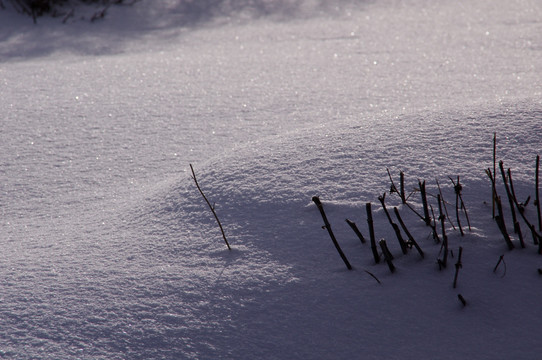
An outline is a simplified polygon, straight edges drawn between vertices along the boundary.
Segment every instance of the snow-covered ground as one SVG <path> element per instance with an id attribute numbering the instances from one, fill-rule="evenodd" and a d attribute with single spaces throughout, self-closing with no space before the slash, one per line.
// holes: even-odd
<path id="1" fill-rule="evenodd" d="M 517 249 L 509 251 L 492 217 L 491 184 L 484 171 L 492 165 L 492 134 L 497 133 L 497 157 L 511 170 L 519 200 L 532 196 L 525 214 L 536 225 L 534 170 L 536 155 L 542 154 L 542 3 L 536 0 L 428 1 L 229 1 L 217 6 L 189 7 L 190 1 L 167 0 L 111 8 L 103 21 L 88 22 L 92 9 L 78 9 L 66 25 L 59 19 L 40 18 L 37 25 L 8 9 L 0 12 L 0 358 L 18 359 L 540 359 L 542 347 L 539 335 L 542 317 L 542 258 L 523 222 L 526 249 L 520 249 L 517 234 L 511 235 Z M 410 193 L 423 179 L 434 196 L 438 178 L 454 228 L 447 222 L 450 251 L 447 269 L 439 270 L 436 259 L 443 256 L 425 224 L 390 192 L 387 168 L 397 183 L 402 170 Z M 375 265 L 369 243 L 361 244 L 344 220 L 353 219 L 368 239 L 366 203 L 372 202 L 377 240 L 386 238 L 398 270 L 392 274 L 384 262 Z M 378 199 L 385 191 L 389 211 L 396 205 L 426 256 L 423 260 L 414 249 L 403 255 Z M 461 238 L 455 216 L 455 193 L 449 177 L 460 178 L 472 229 Z M 319 196 L 338 240 L 354 269 L 347 270 L 328 236 L 312 196 Z M 228 252 L 215 221 L 190 176 L 189 163 L 194 165 L 198 180 L 215 207 L 233 250 Z M 452 287 L 459 247 L 464 248 L 457 288 Z M 498 177 L 509 231 L 512 227 L 507 197 Z M 408 203 L 421 212 L 420 194 L 415 191 Z M 431 195 L 429 200 L 438 216 L 438 205 Z M 493 271 L 501 255 L 506 262 Z"/>

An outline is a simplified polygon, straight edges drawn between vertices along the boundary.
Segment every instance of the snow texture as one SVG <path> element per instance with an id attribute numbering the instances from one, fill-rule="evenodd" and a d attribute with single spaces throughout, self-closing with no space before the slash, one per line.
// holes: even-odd
<path id="1" fill-rule="evenodd" d="M 511 169 L 518 200 L 530 199 L 525 215 L 536 225 L 534 158 L 542 153 L 542 3 L 533 0 L 457 2 L 412 0 L 396 1 L 166 1 L 110 7 L 104 20 L 87 21 L 96 8 L 80 7 L 65 25 L 59 18 L 39 18 L 37 26 L 8 7 L 0 13 L 0 242 L 0 359 L 462 359 L 540 359 L 542 345 L 539 339 L 542 256 L 521 219 L 526 248 L 520 248 L 501 178 L 497 177 L 509 231 L 516 248 L 510 252 L 492 216 L 491 183 L 484 170 L 493 167 L 493 135 L 497 134 L 497 159 Z M 438 270 L 442 251 L 423 222 L 390 191 L 387 168 L 397 185 L 403 170 L 411 207 L 422 213 L 418 180 L 426 180 L 430 203 L 438 217 L 437 179 L 450 213 L 446 228 L 450 249 L 447 268 Z M 387 240 L 397 269 L 393 275 L 383 261 L 375 265 L 369 243 L 361 244 L 344 219 L 354 220 L 368 240 L 366 204 L 372 202 L 376 238 Z M 423 260 L 413 248 L 404 256 L 378 199 L 385 191 L 388 210 L 396 206 L 426 255 Z M 354 269 L 346 270 L 329 237 L 312 197 L 319 196 L 337 239 Z M 455 192 L 449 177 L 460 180 L 472 230 L 461 216 L 465 236 L 460 235 L 455 215 Z M 233 250 L 228 251 L 213 217 L 191 179 L 189 164 L 193 165 L 201 187 L 215 207 Z M 459 247 L 464 248 L 457 289 L 452 287 Z M 502 254 L 504 261 L 493 271 Z"/>

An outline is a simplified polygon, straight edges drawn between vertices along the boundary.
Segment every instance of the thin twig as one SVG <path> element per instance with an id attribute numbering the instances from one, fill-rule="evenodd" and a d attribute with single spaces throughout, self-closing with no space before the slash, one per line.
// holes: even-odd
<path id="1" fill-rule="evenodd" d="M 463 247 L 459 247 L 459 250 L 458 259 L 455 265 L 455 272 L 453 284 L 453 288 L 455 289 L 457 285 L 457 282 L 459 270 L 460 269 L 462 268 L 462 264 L 461 260 Z"/>
<path id="2" fill-rule="evenodd" d="M 313 195 L 312 200 L 316 205 L 323 219 L 325 225 L 323 227 L 327 229 L 330 236 L 335 247 L 346 266 L 348 270 L 352 270 L 352 267 L 341 248 L 337 241 L 331 228 L 331 226 L 324 211 L 323 206 L 318 196 L 314 196 Z"/>
<path id="3" fill-rule="evenodd" d="M 365 272 L 375 279 L 378 283 L 379 284 L 381 284 L 381 281 L 372 273 L 367 270 L 364 270 Z"/>
<path id="4" fill-rule="evenodd" d="M 447 219 L 450 223 L 454 230 L 456 230 L 456 228 L 452 221 L 451 220 L 448 213 L 445 200 L 444 199 L 442 191 L 439 182 L 437 177 L 436 182 L 439 192 L 440 196 L 442 200 Z"/>
<path id="5" fill-rule="evenodd" d="M 539 173 L 540 161 L 540 157 L 538 154 L 536 158 L 535 180 L 535 197 L 537 209 L 538 221 L 539 230 L 542 234 L 542 221 L 541 206 L 541 202 L 539 192 Z"/>
<path id="6" fill-rule="evenodd" d="M 222 234 L 224 240 L 227 246 L 228 250 L 231 250 L 231 248 L 228 241 L 226 237 L 221 223 L 218 217 L 214 208 L 214 206 L 212 206 L 207 198 L 203 192 L 197 180 L 192 164 L 190 164 L 191 171 L 192 173 L 192 177 L 200 193 L 206 202 L 208 206 L 212 212 L 216 220 Z"/>

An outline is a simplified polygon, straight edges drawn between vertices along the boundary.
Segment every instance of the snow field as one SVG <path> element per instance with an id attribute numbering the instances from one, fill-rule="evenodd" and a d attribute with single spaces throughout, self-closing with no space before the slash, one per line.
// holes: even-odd
<path id="1" fill-rule="evenodd" d="M 541 259 L 527 234 L 527 249 L 508 250 L 491 216 L 490 187 L 483 170 L 491 165 L 492 133 L 497 132 L 499 156 L 512 171 L 520 200 L 533 193 L 534 158 L 541 153 L 540 4 L 534 1 L 427 3 L 416 1 L 355 4 L 345 1 L 330 9 L 308 1 L 286 17 L 281 10 L 263 18 L 211 16 L 211 22 L 182 27 L 177 24 L 185 15 L 177 2 L 141 2 L 139 7 L 113 9 L 99 28 L 81 21 L 71 24 L 68 32 L 56 19 L 43 19 L 44 27 L 30 27 L 22 20 L 0 11 L 1 24 L 9 24 L 0 44 L 0 108 L 3 114 L 0 135 L 0 244 L 3 254 L 0 260 L 0 357 L 11 359 L 264 359 L 417 358 L 538 359 L 541 349 L 538 339 Z M 376 198 L 389 188 L 388 167 L 396 180 L 401 169 L 411 190 L 421 178 L 433 194 L 437 177 L 449 202 L 455 199 L 447 176 L 460 176 L 473 229 L 464 238 L 448 227 L 450 250 L 464 249 L 458 289 L 452 289 L 454 256 L 448 269 L 439 272 L 436 262 L 440 246 L 432 242 L 429 229 L 390 194 L 386 198 L 389 209 L 397 204 L 409 228 L 428 256 L 423 260 L 413 251 L 403 256 Z M 374 265 L 368 244 L 362 245 L 343 219 L 352 219 L 368 237 L 364 204 L 372 201 L 378 239 L 386 238 L 399 271 L 392 275 L 384 264 Z M 215 204 L 233 249 L 228 252 L 210 213 L 189 176 L 189 163 L 193 164 L 204 191 Z M 355 270 L 348 272 L 334 249 L 311 197 L 320 196 L 334 232 Z M 491 272 L 503 253 L 507 269 Z M 469 304 L 463 308 L 456 295 L 461 292 Z M 378 276 L 379 285 L 364 269 Z"/>

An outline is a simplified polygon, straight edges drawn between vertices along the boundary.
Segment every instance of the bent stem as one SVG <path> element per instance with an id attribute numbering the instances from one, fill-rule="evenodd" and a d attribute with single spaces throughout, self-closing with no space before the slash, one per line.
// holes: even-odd
<path id="1" fill-rule="evenodd" d="M 203 192 L 197 180 L 192 164 L 190 164 L 191 171 L 192 173 L 192 177 L 200 193 L 206 202 L 208 206 L 212 212 L 216 220 L 222 234 L 224 240 L 229 251 L 231 248 L 228 242 L 226 237 L 221 223 L 215 211 L 214 206 L 212 206 L 207 198 Z"/>

